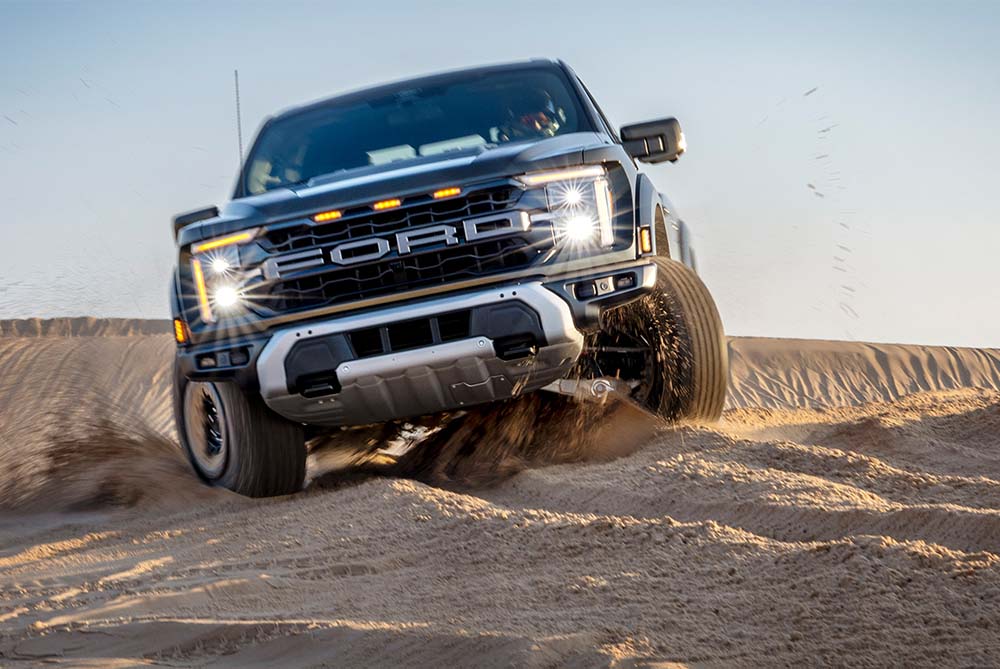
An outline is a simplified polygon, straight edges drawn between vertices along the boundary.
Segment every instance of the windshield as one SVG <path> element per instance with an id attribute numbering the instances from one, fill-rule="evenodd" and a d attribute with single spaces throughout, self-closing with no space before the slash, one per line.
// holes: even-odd
<path id="1" fill-rule="evenodd" d="M 454 79 L 417 89 L 404 84 L 387 95 L 382 88 L 377 98 L 334 102 L 280 119 L 265 126 L 244 169 L 244 193 L 254 194 L 308 180 L 314 177 L 368 166 L 410 161 L 423 157 L 480 147 L 487 148 L 505 143 L 537 139 L 593 129 L 560 69 L 538 67 L 482 73 L 457 74 Z"/>

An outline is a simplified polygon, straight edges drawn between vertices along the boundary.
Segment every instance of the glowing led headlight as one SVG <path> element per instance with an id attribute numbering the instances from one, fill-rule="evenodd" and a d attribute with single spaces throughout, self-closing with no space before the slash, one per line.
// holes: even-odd
<path id="1" fill-rule="evenodd" d="M 570 209 L 581 207 L 584 203 L 584 190 L 588 186 L 571 182 L 553 184 L 546 189 L 547 197 L 551 206 L 561 209 Z"/>
<path id="2" fill-rule="evenodd" d="M 553 232 L 558 242 L 582 248 L 589 247 L 610 247 L 614 245 L 613 209 L 612 196 L 605 167 L 601 165 L 586 165 L 523 175 L 519 179 L 525 186 L 534 187 L 543 192 L 548 211 L 531 217 L 536 221 L 550 221 Z"/>
<path id="3" fill-rule="evenodd" d="M 541 172 L 523 175 L 519 178 L 521 182 L 528 186 L 536 186 L 561 181 L 581 181 L 606 175 L 603 167 L 599 165 L 592 165 L 590 166 L 583 166 L 545 172 Z"/>
<path id="4" fill-rule="evenodd" d="M 594 187 L 595 205 L 597 212 L 597 217 L 600 224 L 600 246 L 607 247 L 613 246 L 614 242 L 613 217 L 613 209 L 612 196 L 609 185 L 606 179 L 599 179 L 594 182 Z"/>
<path id="5" fill-rule="evenodd" d="M 613 213 L 611 192 L 604 168 L 600 166 L 585 166 L 558 171 L 526 175 L 520 179 L 527 185 L 539 185 L 543 187 L 549 213 L 544 216 L 552 222 L 553 231 L 559 241 L 577 246 L 588 246 L 611 247 L 614 243 Z"/>
<path id="6" fill-rule="evenodd" d="M 557 223 L 560 228 L 558 232 L 568 240 L 574 242 L 587 242 L 593 239 L 598 228 L 598 222 L 593 218 L 586 214 L 580 214 L 558 219 Z"/>
<path id="7" fill-rule="evenodd" d="M 259 229 L 254 228 L 229 235 L 194 244 L 191 249 L 192 253 L 204 253 L 216 249 L 244 244 L 253 240 L 259 232 Z"/>
<path id="8" fill-rule="evenodd" d="M 232 267 L 230 260 L 222 255 L 211 259 L 209 266 L 213 274 L 220 275 L 226 274 Z"/>
<path id="9" fill-rule="evenodd" d="M 232 313 L 244 303 L 243 289 L 241 284 L 242 276 L 228 262 L 220 263 L 218 258 L 204 258 L 207 269 L 203 269 L 203 261 L 196 257 L 192 261 L 198 301 L 202 319 L 206 324 L 215 322 L 219 314 Z"/>
<path id="10" fill-rule="evenodd" d="M 253 229 L 217 238 L 192 245 L 191 250 L 192 256 L 191 263 L 195 292 L 202 321 L 206 323 L 215 323 L 219 313 L 233 313 L 244 303 L 243 288 L 247 275 L 241 268 L 240 247 L 252 241 L 259 234 L 259 229 Z"/>
<path id="11" fill-rule="evenodd" d="M 213 301 L 215 305 L 224 310 L 230 309 L 240 303 L 241 299 L 240 291 L 232 285 L 222 285 L 215 289 L 213 293 Z"/>

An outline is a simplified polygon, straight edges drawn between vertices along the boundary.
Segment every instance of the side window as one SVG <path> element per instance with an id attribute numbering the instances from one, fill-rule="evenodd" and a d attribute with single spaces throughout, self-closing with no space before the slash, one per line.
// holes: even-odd
<path id="1" fill-rule="evenodd" d="M 599 105 L 587 86 L 577 76 L 577 80 L 581 87 L 587 95 L 591 103 L 596 110 L 611 136 L 616 142 L 621 143 L 617 130 L 610 122 Z"/>

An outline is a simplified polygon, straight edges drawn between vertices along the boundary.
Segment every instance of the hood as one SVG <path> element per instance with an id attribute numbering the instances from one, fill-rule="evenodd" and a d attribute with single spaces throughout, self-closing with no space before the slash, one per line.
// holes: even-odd
<path id="1" fill-rule="evenodd" d="M 364 168 L 314 178 L 307 183 L 235 200 L 226 205 L 219 216 L 184 228 L 178 238 L 181 245 L 249 227 L 263 225 L 319 210 L 347 208 L 381 199 L 431 191 L 441 187 L 515 176 L 526 172 L 571 166 L 602 157 L 610 151 L 616 159 L 627 159 L 623 151 L 603 134 L 582 131 L 527 143 L 517 143 L 491 148 L 452 152 L 398 165 L 391 164 Z"/>

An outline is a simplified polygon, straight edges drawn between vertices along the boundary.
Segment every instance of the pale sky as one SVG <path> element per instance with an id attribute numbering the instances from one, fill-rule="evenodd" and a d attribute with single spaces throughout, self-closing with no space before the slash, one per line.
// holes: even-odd
<path id="1" fill-rule="evenodd" d="M 685 128 L 690 150 L 677 164 L 646 168 L 693 229 L 703 277 L 713 290 L 729 334 L 1000 346 L 1000 2 L 812 2 L 724 3 L 494 2 L 416 3 L 392 2 L 255 3 L 0 2 L 0 317 L 72 315 L 168 317 L 167 290 L 174 253 L 169 219 L 174 213 L 226 201 L 238 166 L 232 70 L 240 69 L 244 130 L 247 142 L 264 116 L 285 107 L 358 87 L 445 69 L 536 57 L 564 58 L 582 76 L 615 124 L 676 115 Z"/>

